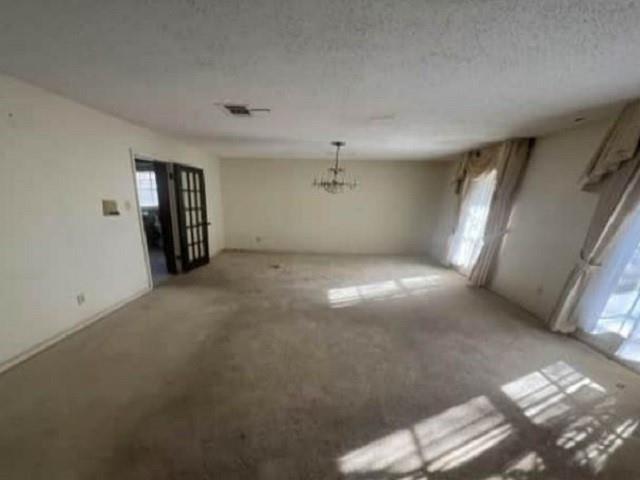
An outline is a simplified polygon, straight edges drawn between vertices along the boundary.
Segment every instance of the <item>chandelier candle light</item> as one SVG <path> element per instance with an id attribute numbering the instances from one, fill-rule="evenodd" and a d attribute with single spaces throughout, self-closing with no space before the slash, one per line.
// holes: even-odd
<path id="1" fill-rule="evenodd" d="M 322 188 L 327 192 L 332 194 L 343 193 L 346 189 L 353 190 L 358 186 L 358 182 L 354 180 L 349 181 L 345 180 L 345 170 L 339 166 L 339 155 L 341 147 L 345 146 L 345 142 L 341 141 L 334 141 L 330 143 L 336 147 L 335 161 L 334 166 L 328 169 L 329 173 L 329 178 L 321 177 L 320 180 L 314 178 L 313 187 Z"/>

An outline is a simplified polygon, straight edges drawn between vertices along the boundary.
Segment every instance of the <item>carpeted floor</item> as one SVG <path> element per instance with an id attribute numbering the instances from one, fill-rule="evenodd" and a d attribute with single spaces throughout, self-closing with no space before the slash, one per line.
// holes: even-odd
<path id="1" fill-rule="evenodd" d="M 184 276 L 173 277 L 149 294 L 41 354 L 0 376 L 0 475 L 1 479 L 279 479 L 397 480 L 402 479 L 640 479 L 640 376 L 610 361 L 575 340 L 546 332 L 532 317 L 487 291 L 468 289 L 458 275 L 415 258 L 268 254 L 225 252 L 209 265 Z"/>

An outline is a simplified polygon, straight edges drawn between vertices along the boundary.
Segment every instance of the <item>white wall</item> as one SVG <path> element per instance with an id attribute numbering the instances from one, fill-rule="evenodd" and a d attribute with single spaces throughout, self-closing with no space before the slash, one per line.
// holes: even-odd
<path id="1" fill-rule="evenodd" d="M 329 158 L 325 161 L 303 160 L 256 160 L 228 159 L 222 160 L 222 184 L 225 226 L 225 244 L 227 248 L 308 252 L 361 253 L 431 253 L 431 242 L 447 181 L 448 163 L 440 161 L 419 162 L 395 161 L 345 161 L 346 172 L 360 179 L 361 186 L 356 190 L 334 196 L 312 187 L 312 181 L 329 167 L 331 162 Z"/>
<path id="2" fill-rule="evenodd" d="M 148 284 L 136 204 L 129 149 L 163 160 L 171 160 L 202 167 L 205 171 L 211 226 L 211 253 L 220 250 L 224 244 L 220 191 L 219 162 L 203 152 L 177 141 L 104 114 L 5 76 L 0 76 L 0 275 L 0 362 L 5 361 L 57 335 L 145 290 Z M 116 199 L 122 212 L 119 217 L 103 217 L 101 210 L 101 199 Z M 81 307 L 76 304 L 76 296 L 82 292 L 87 300 Z"/>
<path id="3" fill-rule="evenodd" d="M 613 119 L 602 121 L 537 139 L 526 174 L 516 199 L 509 226 L 509 232 L 505 238 L 498 260 L 491 287 L 495 291 L 533 313 L 541 319 L 548 319 L 570 271 L 576 261 L 597 201 L 597 194 L 582 192 L 578 186 L 578 180 Z"/>

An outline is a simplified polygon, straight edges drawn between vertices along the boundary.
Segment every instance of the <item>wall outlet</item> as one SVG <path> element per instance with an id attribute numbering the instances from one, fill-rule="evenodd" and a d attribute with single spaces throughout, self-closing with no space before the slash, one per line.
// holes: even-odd
<path id="1" fill-rule="evenodd" d="M 82 305 L 85 301 L 85 297 L 84 293 L 79 293 L 76 298 L 78 306 Z"/>

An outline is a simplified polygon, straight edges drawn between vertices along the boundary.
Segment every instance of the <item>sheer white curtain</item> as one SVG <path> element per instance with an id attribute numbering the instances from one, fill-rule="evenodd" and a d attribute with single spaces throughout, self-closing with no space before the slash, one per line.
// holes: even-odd
<path id="1" fill-rule="evenodd" d="M 494 169 L 471 180 L 461 205 L 458 223 L 451 244 L 449 252 L 449 260 L 454 267 L 467 276 L 475 264 L 483 245 L 486 226 L 492 200 L 496 185 L 496 170 Z"/>
<path id="2" fill-rule="evenodd" d="M 598 192 L 598 201 L 576 263 L 569 275 L 554 309 L 549 318 L 549 327 L 554 331 L 566 333 L 574 332 L 580 322 L 578 311 L 587 289 L 592 284 L 595 277 L 601 274 L 599 266 L 603 264 L 612 250 L 619 233 L 629 222 L 640 202 L 640 100 L 627 105 L 608 133 L 593 157 L 584 173 L 580 183 L 582 190 Z"/>
<path id="3" fill-rule="evenodd" d="M 588 287 L 578 307 L 578 327 L 586 335 L 586 339 L 605 351 L 640 367 L 640 207 L 636 209 L 618 233 L 610 251 L 605 257 L 599 270 Z"/>

